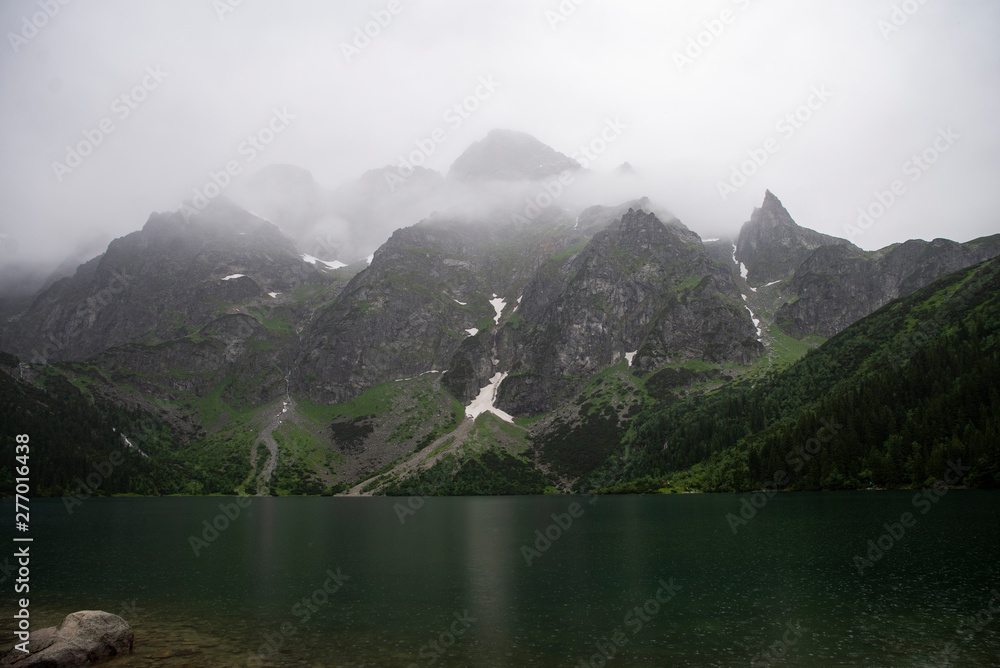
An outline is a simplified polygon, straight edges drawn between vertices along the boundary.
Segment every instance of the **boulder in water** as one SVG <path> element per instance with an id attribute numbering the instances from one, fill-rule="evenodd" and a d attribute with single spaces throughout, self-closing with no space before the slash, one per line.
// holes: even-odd
<path id="1" fill-rule="evenodd" d="M 88 665 L 106 658 L 131 652 L 134 639 L 134 632 L 125 620 L 116 615 L 101 611 L 88 610 L 71 613 L 57 626 L 40 629 L 31 633 L 28 642 L 29 653 L 25 654 L 15 647 L 0 660 L 0 666 L 10 666 L 18 668 L 74 668 Z"/>

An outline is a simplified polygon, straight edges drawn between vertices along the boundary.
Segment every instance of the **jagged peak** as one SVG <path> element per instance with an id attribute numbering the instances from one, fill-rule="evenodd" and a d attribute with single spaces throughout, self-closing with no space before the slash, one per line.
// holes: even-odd
<path id="1" fill-rule="evenodd" d="M 750 224 L 765 224 L 770 226 L 785 225 L 799 227 L 793 219 L 778 197 L 773 194 L 770 190 L 766 190 L 761 207 L 755 208 L 750 220 Z"/>
<path id="2" fill-rule="evenodd" d="M 630 206 L 628 210 L 622 217 L 617 226 L 617 231 L 626 233 L 638 231 L 659 233 L 666 232 L 667 228 L 666 224 L 655 213 L 643 209 Z"/>
<path id="3" fill-rule="evenodd" d="M 751 284 L 758 285 L 790 275 L 809 253 L 825 245 L 852 245 L 847 240 L 827 235 L 797 224 L 782 203 L 771 191 L 767 190 L 761 207 L 755 208 L 749 221 L 742 226 L 734 251 L 733 259 L 744 265 L 749 272 L 744 275 Z"/>
<path id="4" fill-rule="evenodd" d="M 773 194 L 770 190 L 766 190 L 761 207 L 755 208 L 749 221 L 742 226 L 739 237 L 739 246 L 742 248 L 748 235 L 756 236 L 760 241 L 760 235 L 782 228 L 781 234 L 789 234 L 799 239 L 808 246 L 815 248 L 825 244 L 851 244 L 847 240 L 818 232 L 810 228 L 798 225 L 778 197 Z"/>

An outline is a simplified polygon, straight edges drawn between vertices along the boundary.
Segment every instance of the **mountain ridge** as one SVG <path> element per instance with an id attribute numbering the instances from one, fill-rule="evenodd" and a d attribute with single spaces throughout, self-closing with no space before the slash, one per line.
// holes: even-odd
<path id="1" fill-rule="evenodd" d="M 443 490 L 504 489 L 484 461 L 505 472 L 513 489 L 572 488 L 596 476 L 645 422 L 695 397 L 760 383 L 889 304 L 1000 253 L 1000 234 L 961 244 L 944 240 L 902 242 L 873 253 L 799 225 L 770 190 L 734 242 L 704 241 L 666 209 L 646 198 L 587 208 L 556 201 L 532 221 L 513 218 L 533 184 L 480 191 L 475 183 L 462 193 L 492 192 L 474 207 L 433 199 L 455 185 L 430 169 L 395 194 L 385 187 L 384 170 L 372 170 L 345 191 L 323 191 L 307 171 L 281 165 L 262 177 L 263 204 L 275 192 L 274 210 L 262 218 L 221 197 L 190 220 L 179 213 L 153 213 L 142 228 L 110 243 L 106 251 L 42 290 L 1 324 L 0 349 L 24 358 L 8 364 L 9 392 L 30 402 L 48 392 L 78 412 L 89 401 L 101 425 L 125 406 L 159 426 L 142 431 L 155 458 L 141 489 L 241 493 L 400 492 L 432 477 Z M 403 211 L 425 212 L 384 239 L 367 261 L 333 262 L 358 227 L 374 237 Z M 181 469 L 224 460 L 225 477 L 190 473 L 190 485 L 181 484 Z M 542 166 L 562 166 L 561 154 L 532 139 L 524 156 L 544 146 Z M 718 450 L 710 433 L 696 456 L 700 462 Z M 316 253 L 302 246 L 312 237 Z"/>

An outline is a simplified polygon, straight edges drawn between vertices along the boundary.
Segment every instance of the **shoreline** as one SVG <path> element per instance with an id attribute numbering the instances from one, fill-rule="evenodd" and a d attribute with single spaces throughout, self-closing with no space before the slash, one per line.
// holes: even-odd
<path id="1" fill-rule="evenodd" d="M 907 492 L 924 490 L 928 487 L 871 487 L 866 488 L 834 490 L 814 489 L 774 489 L 760 488 L 736 491 L 689 490 L 646 493 L 616 493 L 596 492 L 574 493 L 518 494 L 463 495 L 431 495 L 424 498 L 480 498 L 491 497 L 496 498 L 519 497 L 527 498 L 544 497 L 573 497 L 592 496 L 609 497 L 642 496 L 646 497 L 677 496 L 698 494 L 735 495 L 763 493 L 769 494 L 788 493 L 846 493 L 869 492 Z M 178 498 L 228 499 L 233 498 L 263 499 L 268 498 L 278 499 L 355 498 L 410 498 L 404 495 L 400 496 L 383 495 L 375 496 L 363 496 L 342 494 L 328 495 L 276 495 L 258 496 L 231 494 L 215 494 L 193 495 L 180 494 L 162 495 L 114 494 L 103 496 L 92 496 L 87 498 L 96 499 L 155 499 Z M 959 485 L 939 487 L 951 491 L 1000 491 L 996 489 L 971 487 Z M 60 500 L 63 496 L 32 496 L 31 499 L 45 499 Z M 0 496 L 4 500 L 13 499 L 13 496 Z"/>

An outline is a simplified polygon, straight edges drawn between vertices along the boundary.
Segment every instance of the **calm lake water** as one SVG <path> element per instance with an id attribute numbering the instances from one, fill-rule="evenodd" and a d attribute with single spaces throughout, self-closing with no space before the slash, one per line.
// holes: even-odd
<path id="1" fill-rule="evenodd" d="M 135 655 L 112 661 L 111 666 L 504 666 L 1000 666 L 1000 613 L 988 613 L 992 589 L 1000 590 L 1000 493 L 951 491 L 935 505 L 913 505 L 914 492 L 778 494 L 733 534 L 726 514 L 739 514 L 743 495 L 686 495 L 655 497 L 542 497 L 430 499 L 401 523 L 395 506 L 406 499 L 257 498 L 196 554 L 190 543 L 232 498 L 90 499 L 69 514 L 59 500 L 32 500 L 31 614 L 35 629 L 54 624 L 72 610 L 101 609 L 124 616 L 135 628 Z M 853 559 L 909 511 L 915 522 L 881 557 L 860 575 Z M 547 529 L 556 538 L 528 564 L 524 551 Z M 548 528 L 575 503 L 581 504 L 568 529 Z M 2 599 L 5 611 L 13 610 L 11 578 L 6 578 Z M 4 613 L 5 640 L 12 638 L 10 614 Z M 3 501 L 4 517 L 13 517 L 13 502 Z"/>

